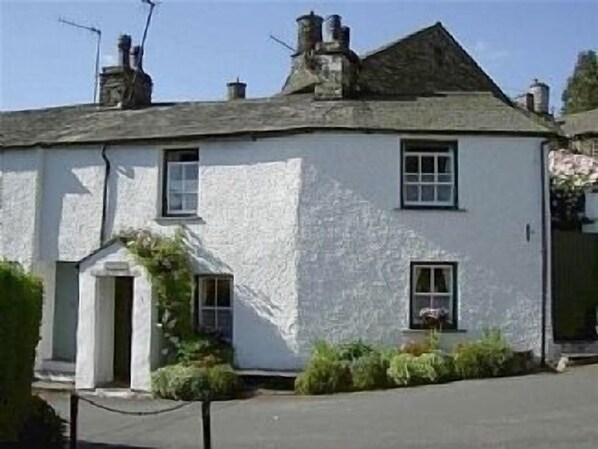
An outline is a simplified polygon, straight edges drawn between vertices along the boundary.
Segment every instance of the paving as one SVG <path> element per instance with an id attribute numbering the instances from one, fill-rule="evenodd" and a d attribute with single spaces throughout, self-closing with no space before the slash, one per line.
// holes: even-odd
<path id="1" fill-rule="evenodd" d="M 328 449 L 404 448 L 467 449 L 471 448 L 530 449 L 595 449 L 598 445 L 598 364 L 573 368 L 561 374 L 544 373 L 520 377 L 478 380 L 382 391 L 341 394 L 323 397 L 261 396 L 246 400 L 220 402 L 212 404 L 212 436 L 214 449 L 284 448 L 293 449 L 317 448 Z M 119 448 L 173 448 L 182 449 L 201 448 L 200 404 L 193 404 L 170 413 L 144 417 L 126 416 L 103 411 L 83 402 L 80 407 L 79 424 L 80 448 L 106 449 Z M 102 404 L 123 409 L 144 411 L 172 406 L 174 402 L 143 399 L 133 400 L 92 398 Z M 50 392 L 45 395 L 64 417 L 68 419 L 68 396 L 61 392 Z"/>

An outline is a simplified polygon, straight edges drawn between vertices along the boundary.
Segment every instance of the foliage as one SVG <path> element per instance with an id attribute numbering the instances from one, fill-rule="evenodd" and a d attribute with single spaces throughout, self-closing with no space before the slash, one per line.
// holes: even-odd
<path id="1" fill-rule="evenodd" d="M 216 335 L 203 333 L 191 337 L 181 342 L 177 348 L 177 362 L 183 364 L 197 364 L 201 366 L 213 366 L 221 364 L 232 364 L 233 360 L 233 348 L 227 343 L 219 339 Z"/>
<path id="2" fill-rule="evenodd" d="M 411 354 L 417 356 L 427 353 L 433 352 L 437 350 L 439 346 L 439 333 L 435 330 L 431 330 L 433 331 L 428 332 L 425 339 L 423 341 L 413 340 L 408 340 L 401 348 L 401 352 Z"/>
<path id="3" fill-rule="evenodd" d="M 351 378 L 351 373 L 348 362 L 332 358 L 316 357 L 311 359 L 304 371 L 297 376 L 295 383 L 295 391 L 300 394 L 310 394 L 314 395 L 323 394 L 329 394 L 344 391 L 349 391 L 352 385 Z"/>
<path id="4" fill-rule="evenodd" d="M 24 421 L 19 431 L 17 447 L 25 449 L 34 448 L 61 449 L 65 447 L 66 440 L 65 435 L 66 425 L 66 421 L 61 418 L 47 402 L 38 396 L 33 396 L 30 401 L 27 418 Z"/>
<path id="5" fill-rule="evenodd" d="M 371 351 L 361 357 L 354 359 L 350 366 L 352 379 L 353 388 L 357 390 L 370 390 L 389 387 L 389 380 L 387 376 L 387 371 L 389 367 L 389 362 L 379 352 Z"/>
<path id="6" fill-rule="evenodd" d="M 556 150 L 549 153 L 549 164 L 551 195 L 551 211 L 554 220 L 562 225 L 569 223 L 573 225 L 579 221 L 579 217 L 584 211 L 584 194 L 587 189 L 598 183 L 598 163 L 592 157 L 571 153 L 565 150 Z"/>
<path id="7" fill-rule="evenodd" d="M 449 356 L 439 351 L 431 353 L 427 353 L 417 356 L 407 353 L 397 354 L 391 361 L 388 371 L 388 375 L 396 385 L 400 386 L 424 384 L 425 383 L 433 383 L 449 379 L 452 375 L 451 361 Z"/>
<path id="8" fill-rule="evenodd" d="M 568 78 L 566 87 L 562 95 L 563 107 L 562 114 L 570 114 L 590 110 L 598 107 L 598 59 L 595 51 L 590 50 L 580 52 L 572 76 Z"/>
<path id="9" fill-rule="evenodd" d="M 195 365 L 187 365 L 178 364 L 162 367 L 152 373 L 151 381 L 153 394 L 159 398 L 190 401 L 195 400 L 202 400 L 207 397 L 214 399 L 225 399 L 234 397 L 237 390 L 238 382 L 237 377 L 229 365 L 218 365 L 207 367 L 202 367 Z"/>
<path id="10" fill-rule="evenodd" d="M 339 355 L 342 360 L 352 361 L 358 359 L 367 355 L 375 351 L 372 346 L 365 343 L 361 340 L 356 340 L 358 341 L 346 343 L 339 346 Z"/>
<path id="11" fill-rule="evenodd" d="M 513 352 L 503 337 L 499 330 L 484 331 L 484 335 L 480 340 L 471 342 L 462 343 L 457 346 L 454 351 L 454 366 L 456 374 L 462 378 L 471 378 L 494 377 L 509 374 L 513 359 Z"/>
<path id="12" fill-rule="evenodd" d="M 181 344 L 191 339 L 193 335 L 193 330 L 191 318 L 191 305 L 193 286 L 193 274 L 182 232 L 178 231 L 173 237 L 156 234 L 146 230 L 129 230 L 122 233 L 120 237 L 142 265 L 147 269 L 157 294 L 158 304 L 158 313 L 166 343 L 166 352 L 172 359 Z"/>
<path id="13" fill-rule="evenodd" d="M 17 438 L 16 432 L 27 410 L 31 395 L 31 386 L 35 356 L 35 349 L 39 339 L 39 330 L 41 319 L 43 295 L 42 281 L 32 275 L 25 272 L 20 266 L 0 260 L 0 343 L 0 411 L 0 441 L 11 441 Z"/>

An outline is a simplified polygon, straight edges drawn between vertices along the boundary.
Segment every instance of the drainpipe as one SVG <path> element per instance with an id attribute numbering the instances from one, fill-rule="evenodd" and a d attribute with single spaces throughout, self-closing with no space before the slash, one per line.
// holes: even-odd
<path id="1" fill-rule="evenodd" d="M 550 210 L 546 205 L 546 191 L 548 187 L 546 180 L 546 166 L 545 149 L 551 140 L 545 140 L 540 145 L 541 167 L 541 190 L 542 212 L 542 305 L 541 314 L 542 330 L 541 353 L 541 364 L 543 367 L 546 363 L 546 336 L 548 292 L 548 287 L 547 285 L 549 277 L 548 262 L 548 233 L 546 227 L 551 224 L 547 222 L 546 217 Z"/>
<path id="2" fill-rule="evenodd" d="M 109 160 L 106 155 L 106 151 L 108 146 L 107 144 L 103 144 L 101 150 L 101 156 L 103 160 L 105 165 L 104 178 L 103 188 L 102 207 L 102 212 L 100 232 L 100 248 L 106 241 L 106 228 L 108 200 L 108 184 L 111 168 L 111 164 Z"/>

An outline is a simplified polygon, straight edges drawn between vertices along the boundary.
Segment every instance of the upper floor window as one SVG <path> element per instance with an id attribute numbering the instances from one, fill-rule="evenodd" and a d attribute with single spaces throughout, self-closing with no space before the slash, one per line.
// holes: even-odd
<path id="1" fill-rule="evenodd" d="M 457 207 L 456 142 L 418 141 L 405 141 L 402 148 L 402 205 L 406 207 L 451 208 Z"/>
<path id="2" fill-rule="evenodd" d="M 197 214 L 198 196 L 198 180 L 199 164 L 198 149 L 192 149 L 188 150 L 166 150 L 164 160 L 163 205 L 163 215 L 170 216 L 189 216 Z"/>

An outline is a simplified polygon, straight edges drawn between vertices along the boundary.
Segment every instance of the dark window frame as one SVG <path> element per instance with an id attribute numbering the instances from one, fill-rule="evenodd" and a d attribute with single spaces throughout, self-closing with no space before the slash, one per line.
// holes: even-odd
<path id="1" fill-rule="evenodd" d="M 161 217 L 198 217 L 199 199 L 199 187 L 198 190 L 198 198 L 195 213 L 174 213 L 168 211 L 168 172 L 169 154 L 184 152 L 196 152 L 198 168 L 198 186 L 199 184 L 199 163 L 200 159 L 199 154 L 199 148 L 172 148 L 163 150 L 162 176 L 161 195 Z"/>
<path id="2" fill-rule="evenodd" d="M 201 290 L 201 283 L 203 279 L 212 279 L 225 280 L 230 283 L 230 307 L 225 309 L 230 309 L 231 319 L 230 339 L 225 340 L 233 342 L 234 326 L 234 276 L 227 274 L 217 274 L 203 273 L 194 275 L 195 281 L 195 289 L 193 297 L 193 327 L 196 332 L 200 332 L 202 329 L 202 325 L 200 317 L 203 309 L 200 298 Z M 218 330 L 214 329 L 214 332 L 220 334 Z M 218 307 L 213 308 L 217 311 Z"/>
<path id="3" fill-rule="evenodd" d="M 414 311 L 415 281 L 414 277 L 415 267 L 420 266 L 427 266 L 431 265 L 436 266 L 447 266 L 452 268 L 452 323 L 448 324 L 443 327 L 443 330 L 458 330 L 458 324 L 458 262 L 433 261 L 411 261 L 410 266 L 410 271 L 409 280 L 410 284 L 409 295 L 409 329 L 425 329 L 421 323 L 415 323 L 413 319 L 414 315 Z"/>
<path id="4" fill-rule="evenodd" d="M 401 139 L 400 158 L 400 180 L 399 185 L 400 209 L 443 210 L 459 210 L 459 165 L 458 161 L 459 157 L 458 145 L 458 141 L 454 140 Z M 404 168 L 405 153 L 411 150 L 422 152 L 430 151 L 435 153 L 435 148 L 449 149 L 452 154 L 453 172 L 453 199 L 452 204 L 443 205 L 439 204 L 435 205 L 423 204 L 406 204 L 404 196 L 405 192 L 405 166 Z"/>

